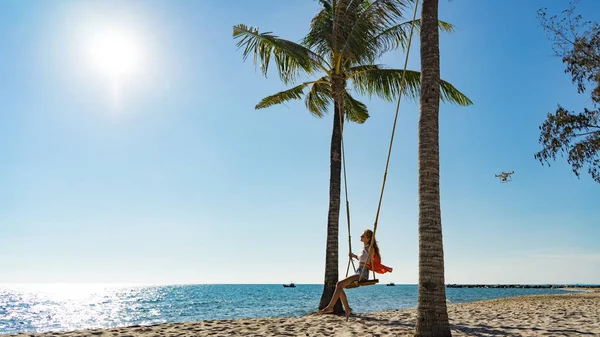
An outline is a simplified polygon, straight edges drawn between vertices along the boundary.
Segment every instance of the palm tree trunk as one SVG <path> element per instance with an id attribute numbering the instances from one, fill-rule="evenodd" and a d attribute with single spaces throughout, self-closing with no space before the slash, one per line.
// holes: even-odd
<path id="1" fill-rule="evenodd" d="M 344 103 L 342 92 L 345 88 L 345 79 L 337 73 L 338 69 L 336 70 L 331 78 L 331 91 L 334 102 L 334 107 L 333 126 L 330 153 L 330 178 L 329 207 L 327 227 L 325 273 L 324 288 L 319 305 L 319 309 L 326 307 L 332 299 L 339 276 L 338 270 L 339 246 L 338 248 L 339 236 L 339 222 L 341 179 L 342 160 L 341 145 L 342 140 Z M 333 0 L 332 2 L 334 14 L 334 26 L 332 32 L 333 53 L 332 54 L 332 65 L 335 67 L 338 56 L 336 54 L 339 37 L 342 32 L 338 23 L 340 10 L 337 1 Z M 334 313 L 343 313 L 344 311 L 341 303 L 338 299 L 334 306 Z"/>
<path id="2" fill-rule="evenodd" d="M 421 83 L 420 116 L 418 129 L 419 145 L 418 157 L 419 173 L 418 189 L 419 199 L 419 263 L 418 312 L 416 330 L 416 336 L 434 336 L 438 337 L 451 336 L 449 326 L 446 302 L 444 274 L 444 261 L 440 201 L 439 176 L 439 117 L 440 95 L 439 87 L 440 77 L 438 15 L 438 0 L 423 0 L 422 8 L 421 53 Z"/>
<path id="3" fill-rule="evenodd" d="M 341 156 L 341 146 L 342 128 L 340 114 L 341 108 L 338 99 L 334 99 L 334 105 L 333 128 L 331 141 L 330 160 L 330 179 L 329 202 L 329 207 L 327 228 L 325 271 L 324 288 L 318 309 L 322 309 L 328 305 L 333 295 L 338 278 L 338 263 L 339 250 L 338 246 L 339 234 L 339 222 L 341 183 L 341 171 L 342 167 Z M 339 300 L 334 307 L 334 313 L 343 313 L 343 309 Z"/>

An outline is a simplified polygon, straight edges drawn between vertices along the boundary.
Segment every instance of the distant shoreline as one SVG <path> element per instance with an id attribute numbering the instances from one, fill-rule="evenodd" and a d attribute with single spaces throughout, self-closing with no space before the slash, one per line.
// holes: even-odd
<path id="1" fill-rule="evenodd" d="M 521 284 L 447 284 L 446 287 L 449 288 L 521 288 L 544 289 L 574 289 L 572 288 L 581 289 L 600 289 L 600 285 L 567 285 L 547 284 L 543 285 Z"/>

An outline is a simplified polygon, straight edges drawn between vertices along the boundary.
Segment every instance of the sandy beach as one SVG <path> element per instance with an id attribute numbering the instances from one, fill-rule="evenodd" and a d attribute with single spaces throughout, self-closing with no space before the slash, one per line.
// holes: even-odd
<path id="1" fill-rule="evenodd" d="M 600 336 L 600 291 L 558 295 L 546 295 L 517 297 L 453 305 L 448 306 L 452 334 L 456 336 Z M 38 334 L 25 333 L 5 336 L 42 336 L 46 337 L 97 336 L 160 337 L 191 336 L 410 336 L 414 330 L 416 319 L 416 309 L 407 309 L 368 313 L 353 314 L 347 323 L 344 317 L 332 315 L 320 315 L 312 314 L 297 318 L 274 318 L 219 320 L 211 320 L 188 323 L 171 323 L 148 326 L 139 326 L 55 333 L 51 332 Z"/>

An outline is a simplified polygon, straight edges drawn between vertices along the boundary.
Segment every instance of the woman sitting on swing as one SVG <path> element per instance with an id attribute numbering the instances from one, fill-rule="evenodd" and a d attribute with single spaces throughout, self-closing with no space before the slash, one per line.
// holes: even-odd
<path id="1" fill-rule="evenodd" d="M 379 248 L 376 241 L 373 242 L 373 249 L 372 251 L 374 264 L 369 262 L 369 245 L 373 236 L 373 231 L 366 229 L 360 237 L 361 242 L 364 244 L 359 256 L 353 253 L 349 253 L 350 258 L 358 259 L 359 263 L 359 268 L 357 269 L 355 274 L 337 282 L 333 296 L 330 302 L 326 307 L 319 311 L 320 314 L 328 314 L 333 313 L 335 303 L 340 299 L 345 309 L 346 315 L 347 322 L 352 311 L 352 310 L 349 306 L 347 298 L 345 293 L 344 288 L 353 282 L 368 281 L 370 271 L 369 266 L 373 266 L 375 272 L 382 273 L 391 272 L 392 268 L 387 267 L 380 264 L 380 255 Z"/>

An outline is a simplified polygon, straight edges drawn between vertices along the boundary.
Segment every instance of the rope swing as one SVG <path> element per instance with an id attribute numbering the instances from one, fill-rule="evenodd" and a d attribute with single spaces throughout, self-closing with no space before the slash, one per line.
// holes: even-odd
<path id="1" fill-rule="evenodd" d="M 377 228 L 385 187 L 389 165 L 393 144 L 394 136 L 398 118 L 401 99 L 405 86 L 405 78 L 412 40 L 416 18 L 419 0 L 416 0 L 414 12 L 412 21 L 403 71 L 401 79 L 399 94 L 388 152 L 382 184 L 380 196 L 373 227 L 373 234 L 370 241 L 367 260 L 370 266 L 373 264 L 373 245 L 375 241 Z M 349 207 L 348 193 L 346 167 L 343 134 L 343 127 L 341 129 L 341 145 L 345 195 L 348 230 L 348 239 L 349 253 L 352 253 L 351 245 L 350 206 Z M 369 268 L 373 273 L 373 279 L 353 282 L 346 286 L 346 288 L 352 288 L 376 284 L 380 281 L 376 277 L 375 272 L 373 268 Z M 352 265 L 354 272 L 356 272 L 356 265 L 350 256 L 345 277 L 348 277 L 350 265 Z M 368 275 L 363 275 L 365 269 L 363 268 L 359 280 Z M 342 114 L 339 114 L 341 126 L 343 121 Z"/>

